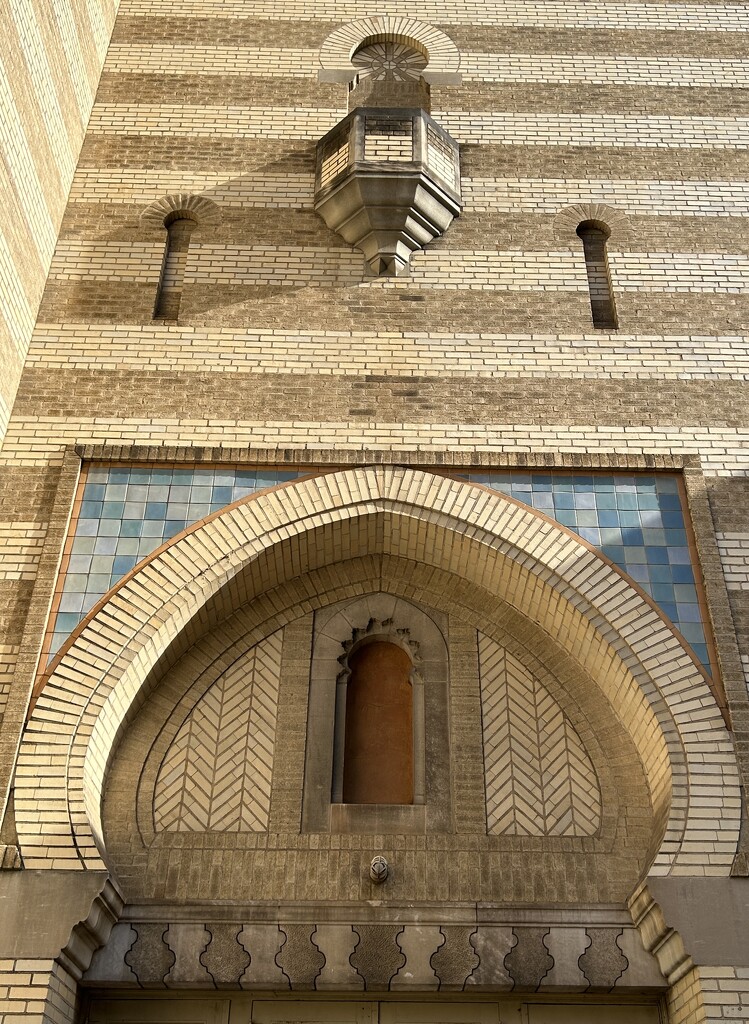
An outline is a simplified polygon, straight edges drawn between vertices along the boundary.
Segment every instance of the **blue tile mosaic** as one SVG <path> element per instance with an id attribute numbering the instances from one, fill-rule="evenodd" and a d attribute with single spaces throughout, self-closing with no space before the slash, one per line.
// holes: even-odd
<path id="1" fill-rule="evenodd" d="M 676 475 L 553 473 L 508 470 L 459 474 L 465 479 L 488 486 L 542 511 L 598 548 L 620 568 L 629 574 L 660 607 L 689 643 L 700 662 L 710 673 L 710 659 L 678 482 Z"/>
<path id="2" fill-rule="evenodd" d="M 597 474 L 500 470 L 455 475 L 491 487 L 548 514 L 595 546 L 632 577 L 671 619 L 709 672 L 710 660 L 677 477 L 669 474 Z M 49 649 L 52 655 L 86 614 L 116 582 L 159 545 L 203 517 L 258 490 L 298 478 L 305 471 L 222 467 L 180 468 L 92 465 L 87 471 L 77 520 L 68 550 L 68 565 L 61 583 L 59 605 Z"/>
<path id="3" fill-rule="evenodd" d="M 119 467 L 91 465 L 87 471 L 78 518 L 74 523 L 67 567 L 62 582 L 58 611 L 54 624 L 49 650 L 52 656 L 81 620 L 109 589 L 147 555 L 189 525 L 235 501 L 263 488 L 272 487 L 302 475 L 301 471 L 288 471 L 223 467 L 189 468 Z"/>

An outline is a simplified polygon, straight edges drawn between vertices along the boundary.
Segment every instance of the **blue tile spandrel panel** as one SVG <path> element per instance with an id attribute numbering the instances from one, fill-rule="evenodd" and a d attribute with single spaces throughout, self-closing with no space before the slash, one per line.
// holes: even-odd
<path id="1" fill-rule="evenodd" d="M 639 584 L 676 626 L 708 672 L 711 666 L 677 477 L 673 475 L 553 473 L 511 470 L 460 474 L 470 481 L 486 485 L 542 511 L 598 548 Z"/>
<path id="2" fill-rule="evenodd" d="M 52 639 L 51 654 L 55 653 L 88 611 L 128 572 L 142 559 L 167 540 L 204 517 L 249 494 L 299 477 L 303 472 L 223 467 L 190 468 L 120 467 L 93 465 L 88 471 Z"/>
<path id="3" fill-rule="evenodd" d="M 551 473 L 500 470 L 460 474 L 463 478 L 497 489 L 549 515 L 597 547 L 629 575 L 654 599 L 683 635 L 708 671 L 710 662 L 677 481 L 674 475 Z M 303 472 L 224 467 L 176 468 L 92 466 L 88 471 L 50 650 L 54 653 L 78 623 L 118 580 L 162 543 L 199 519 L 252 492 L 298 478 Z"/>

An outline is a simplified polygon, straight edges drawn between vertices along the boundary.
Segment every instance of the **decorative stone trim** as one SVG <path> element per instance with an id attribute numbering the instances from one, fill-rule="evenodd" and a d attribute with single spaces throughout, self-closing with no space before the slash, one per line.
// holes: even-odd
<path id="1" fill-rule="evenodd" d="M 542 451 L 527 452 L 487 451 L 440 451 L 438 464 L 434 452 L 422 452 L 414 450 L 379 450 L 343 447 L 312 449 L 226 447 L 189 445 L 179 446 L 116 444 L 75 444 L 75 452 L 82 460 L 121 462 L 178 462 L 187 464 L 230 463 L 253 465 L 272 465 L 341 467 L 374 464 L 420 467 L 428 471 L 465 471 L 471 468 L 503 469 L 520 467 L 565 470 L 605 469 L 625 472 L 639 470 L 679 471 L 688 467 L 700 470 L 700 456 L 687 454 L 579 453 Z"/>
<path id="2" fill-rule="evenodd" d="M 320 81 L 347 81 L 353 79 L 358 70 L 350 62 L 354 52 L 365 42 L 383 41 L 387 39 L 400 41 L 422 52 L 428 58 L 428 65 L 422 76 L 427 82 L 445 84 L 460 84 L 461 77 L 458 73 L 460 62 L 460 53 L 454 42 L 445 34 L 432 26 L 412 18 L 389 15 L 379 15 L 347 23 L 334 30 L 323 43 L 320 52 L 320 63 L 323 70 L 319 73 Z"/>
<path id="3" fill-rule="evenodd" d="M 416 470 L 386 467 L 366 467 L 307 478 L 243 500 L 202 521 L 156 552 L 128 576 L 89 614 L 60 654 L 28 724 L 19 755 L 16 794 L 19 841 L 27 867 L 102 867 L 101 801 L 105 776 L 119 736 L 146 693 L 150 673 L 160 659 L 175 656 L 182 638 L 190 643 L 214 601 L 235 607 L 267 589 L 269 580 L 255 570 L 265 552 L 274 551 L 275 572 L 295 576 L 338 560 L 380 551 L 437 565 L 477 586 L 501 592 L 508 603 L 549 630 L 594 678 L 632 736 L 645 771 L 663 840 L 654 855 L 654 874 L 687 869 L 708 859 L 715 874 L 728 874 L 738 838 L 740 803 L 734 750 L 707 682 L 678 637 L 651 601 L 597 551 L 545 516 L 489 489 Z"/>
<path id="4" fill-rule="evenodd" d="M 88 915 L 73 928 L 70 938 L 57 960 L 74 979 L 79 980 L 90 966 L 96 951 L 105 945 L 122 912 L 124 904 L 120 894 L 112 883 L 108 879 L 99 894 L 95 897 Z"/>
<path id="5" fill-rule="evenodd" d="M 503 923 L 435 924 L 368 923 L 290 922 L 242 924 L 241 910 L 229 921 L 201 918 L 198 906 L 193 920 L 154 920 L 138 906 L 117 927 L 111 943 L 98 954 L 86 978 L 86 983 L 167 989 L 206 987 L 206 969 L 218 988 L 341 991 L 563 992 L 660 991 L 667 986 L 654 957 L 645 950 L 635 927 L 613 916 L 597 924 L 542 916 Z"/>

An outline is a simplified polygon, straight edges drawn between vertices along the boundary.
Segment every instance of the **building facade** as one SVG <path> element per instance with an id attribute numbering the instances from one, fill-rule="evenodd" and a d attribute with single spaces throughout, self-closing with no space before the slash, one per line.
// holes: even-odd
<path id="1" fill-rule="evenodd" d="M 0 1021 L 360 1024 L 684 1024 L 749 1019 L 749 871 L 745 791 L 749 775 L 749 404 L 746 397 L 749 338 L 749 19 L 747 7 L 714 2 L 439 2 L 332 0 L 81 0 L 8 5 L 3 134 L 8 201 L 2 214 L 4 436 L 0 485 Z"/>

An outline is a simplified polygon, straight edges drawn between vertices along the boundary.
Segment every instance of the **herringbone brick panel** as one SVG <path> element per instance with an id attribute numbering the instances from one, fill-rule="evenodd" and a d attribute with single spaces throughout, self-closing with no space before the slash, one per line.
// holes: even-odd
<path id="1" fill-rule="evenodd" d="M 169 831 L 265 831 L 268 825 L 282 645 L 282 630 L 255 646 L 212 685 L 188 716 L 167 752 L 157 778 L 154 800 L 155 829 Z"/>
<path id="2" fill-rule="evenodd" d="M 487 829 L 490 834 L 588 836 L 596 834 L 600 824 L 601 798 L 597 777 L 590 759 L 574 727 L 547 689 L 512 655 L 490 638 L 479 634 L 487 819 Z"/>

